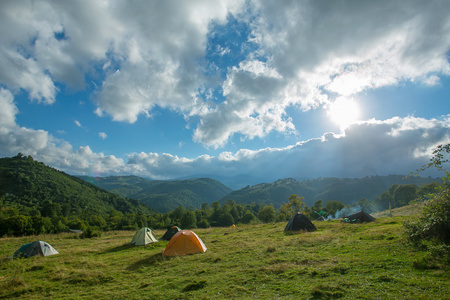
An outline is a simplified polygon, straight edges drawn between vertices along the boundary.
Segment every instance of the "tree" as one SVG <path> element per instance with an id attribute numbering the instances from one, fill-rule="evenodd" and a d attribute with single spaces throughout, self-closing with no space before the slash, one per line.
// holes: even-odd
<path id="1" fill-rule="evenodd" d="M 373 202 L 376 209 L 381 210 L 379 211 L 384 210 L 389 208 L 389 204 L 392 203 L 393 203 L 393 198 L 390 194 L 389 192 L 383 192 L 380 196 L 376 197 Z"/>
<path id="2" fill-rule="evenodd" d="M 245 224 L 249 224 L 255 220 L 256 219 L 255 215 L 251 212 L 247 210 L 244 215 L 243 215 L 241 219 L 241 223 Z"/>
<path id="3" fill-rule="evenodd" d="M 273 222 L 275 221 L 276 213 L 274 208 L 272 205 L 268 205 L 268 206 L 263 207 L 257 216 L 259 220 L 260 220 L 264 223 L 268 223 Z"/>
<path id="4" fill-rule="evenodd" d="M 16 215 L 10 217 L 4 221 L 4 226 L 2 226 L 3 228 L 6 232 L 0 232 L 0 235 L 7 234 L 11 234 L 16 236 L 27 235 L 31 234 L 34 231 L 31 217 L 22 215 Z"/>
<path id="5" fill-rule="evenodd" d="M 333 200 L 328 200 L 325 206 L 325 207 L 329 215 L 335 216 L 333 215 L 337 214 L 335 213 L 343 209 L 346 206 L 341 202 Z"/>
<path id="6" fill-rule="evenodd" d="M 219 226 L 230 226 L 234 224 L 235 222 L 234 218 L 233 217 L 229 212 L 225 212 L 225 213 L 220 214 L 217 221 L 216 225 Z"/>
<path id="7" fill-rule="evenodd" d="M 393 198 L 394 200 L 393 207 L 400 207 L 408 205 L 411 201 L 415 199 L 416 197 L 417 186 L 413 184 L 410 184 L 406 185 L 402 185 L 398 186 L 394 193 Z"/>
<path id="8" fill-rule="evenodd" d="M 186 211 L 182 216 L 180 222 L 180 226 L 183 228 L 189 229 L 196 228 L 197 221 L 196 217 L 195 212 L 191 211 Z"/>
<path id="9" fill-rule="evenodd" d="M 312 210 L 318 213 L 322 210 L 323 201 L 321 200 L 317 200 L 316 202 L 315 200 L 314 206 L 313 204 Z"/>
<path id="10" fill-rule="evenodd" d="M 443 178 L 444 182 L 439 192 L 430 200 L 426 202 L 420 218 L 418 222 L 404 222 L 405 230 L 408 236 L 408 240 L 416 247 L 420 249 L 425 249 L 429 250 L 431 260 L 438 259 L 442 259 L 447 265 L 450 261 L 450 173 L 445 171 L 446 176 Z M 421 171 L 435 166 L 438 170 L 444 170 L 442 164 L 450 160 L 444 158 L 444 154 L 450 152 L 450 143 L 444 146 L 440 146 L 433 152 L 434 156 L 430 159 L 430 163 L 417 171 Z"/>
<path id="11" fill-rule="evenodd" d="M 439 192 L 439 190 L 440 184 L 436 182 L 432 182 L 432 183 L 427 184 L 420 187 L 419 188 L 416 193 L 416 197 L 420 198 L 422 201 L 428 199 L 438 192 Z"/>
<path id="12" fill-rule="evenodd" d="M 200 228 L 208 228 L 210 225 L 207 219 L 202 219 L 198 222 L 197 227 Z"/>
<path id="13" fill-rule="evenodd" d="M 288 202 L 283 204 L 279 209 L 279 213 L 277 217 L 277 221 L 283 221 L 288 220 L 291 216 L 305 208 L 306 205 L 303 201 L 304 197 L 301 197 L 295 194 L 291 194 L 288 199 Z"/>
<path id="14" fill-rule="evenodd" d="M 173 211 L 172 212 L 172 219 L 179 221 L 186 211 L 183 206 L 179 205 L 181 206 L 179 206 Z"/>
<path id="15" fill-rule="evenodd" d="M 358 206 L 363 210 L 369 213 L 372 212 L 373 208 L 372 202 L 365 198 L 362 198 L 354 204 L 354 206 Z"/>

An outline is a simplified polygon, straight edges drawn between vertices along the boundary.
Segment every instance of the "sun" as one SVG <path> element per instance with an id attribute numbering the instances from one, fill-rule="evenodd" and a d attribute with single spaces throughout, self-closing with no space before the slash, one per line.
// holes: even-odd
<path id="1" fill-rule="evenodd" d="M 355 100 L 343 97 L 335 99 L 337 100 L 331 104 L 328 109 L 327 114 L 333 122 L 338 125 L 342 131 L 350 125 L 355 123 L 359 120 L 360 114 L 360 110 L 358 105 Z"/>

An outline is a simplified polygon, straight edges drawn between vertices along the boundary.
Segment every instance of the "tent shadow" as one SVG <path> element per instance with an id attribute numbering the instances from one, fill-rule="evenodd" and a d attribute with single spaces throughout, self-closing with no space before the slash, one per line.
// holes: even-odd
<path id="1" fill-rule="evenodd" d="M 126 269 L 130 271 L 134 271 L 138 270 L 143 267 L 147 266 L 151 266 L 169 259 L 172 257 L 164 257 L 163 258 L 162 253 L 157 253 L 149 257 L 136 262 L 127 267 Z"/>

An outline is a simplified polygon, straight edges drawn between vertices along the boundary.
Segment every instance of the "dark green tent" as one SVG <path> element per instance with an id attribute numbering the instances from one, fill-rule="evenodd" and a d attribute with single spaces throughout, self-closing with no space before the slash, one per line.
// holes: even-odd
<path id="1" fill-rule="evenodd" d="M 300 231 L 313 231 L 317 230 L 313 223 L 304 215 L 302 213 L 298 213 L 291 217 L 291 218 L 288 222 L 284 230 L 285 232 Z"/>
<path id="2" fill-rule="evenodd" d="M 357 223 L 372 222 L 376 220 L 376 219 L 366 212 L 362 210 L 358 212 L 348 216 L 344 217 L 343 222 L 353 223 Z"/>
<path id="3" fill-rule="evenodd" d="M 180 228 L 176 226 L 173 226 L 169 228 L 168 229 L 164 235 L 163 235 L 161 239 L 164 240 L 170 240 L 178 231 L 182 231 L 181 230 Z"/>

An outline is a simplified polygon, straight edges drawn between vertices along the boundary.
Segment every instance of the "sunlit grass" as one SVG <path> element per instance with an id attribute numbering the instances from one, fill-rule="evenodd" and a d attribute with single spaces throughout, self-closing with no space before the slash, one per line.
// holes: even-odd
<path id="1" fill-rule="evenodd" d="M 78 239 L 74 234 L 64 234 L 1 239 L 0 260 L 0 298 L 16 298 L 40 299 L 46 297 L 70 299 L 109 299 L 114 298 L 143 299 L 275 299 L 279 298 L 316 299 L 340 298 L 345 299 L 444 299 L 450 293 L 448 267 L 431 267 L 420 263 L 425 254 L 414 250 L 404 243 L 402 222 L 409 217 L 378 218 L 376 222 L 364 224 L 348 224 L 337 221 L 315 222 L 318 232 L 288 235 L 283 234 L 284 223 L 239 226 L 235 228 L 214 228 L 194 230 L 209 248 L 205 253 L 187 256 L 166 258 L 161 255 L 168 242 L 162 241 L 143 247 L 128 246 L 135 232 L 128 231 L 105 232 L 100 238 Z M 39 239 L 47 241 L 59 251 L 60 255 L 13 260 L 5 259 L 24 243 Z M 156 231 L 156 236 L 161 237 L 165 231 Z"/>

